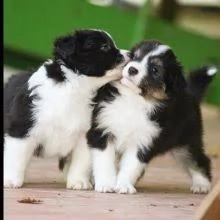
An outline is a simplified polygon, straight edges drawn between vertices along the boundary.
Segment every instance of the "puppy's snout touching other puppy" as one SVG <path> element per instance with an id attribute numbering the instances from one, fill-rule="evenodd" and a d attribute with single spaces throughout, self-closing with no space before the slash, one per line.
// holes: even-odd
<path id="1" fill-rule="evenodd" d="M 121 54 L 119 54 L 116 59 L 116 63 L 119 64 L 123 62 L 124 60 L 125 62 L 125 59 L 123 55 Z"/>
<path id="2" fill-rule="evenodd" d="M 133 76 L 138 74 L 138 70 L 134 67 L 130 66 L 132 67 L 129 67 L 128 72 L 130 76 Z"/>

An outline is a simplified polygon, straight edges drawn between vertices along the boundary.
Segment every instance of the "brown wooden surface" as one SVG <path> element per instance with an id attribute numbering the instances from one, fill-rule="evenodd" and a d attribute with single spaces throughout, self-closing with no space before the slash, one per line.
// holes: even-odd
<path id="1" fill-rule="evenodd" d="M 198 220 L 219 220 L 220 218 L 220 180 L 219 180 L 212 190 L 204 199 L 196 212 L 195 219 Z"/>
<path id="2" fill-rule="evenodd" d="M 61 219 L 65 220 L 69 219 L 74 220 L 89 219 L 93 220 L 127 219 L 172 220 L 170 219 L 187 220 L 193 219 L 195 213 L 205 196 L 203 195 L 194 195 L 189 192 L 190 184 L 190 180 L 188 177 L 170 156 L 166 155 L 155 159 L 148 168 L 144 177 L 138 184 L 138 193 L 134 195 L 102 194 L 91 191 L 76 191 L 66 190 L 62 175 L 58 170 L 57 165 L 57 161 L 53 159 L 41 160 L 34 160 L 28 170 L 25 186 L 21 189 L 4 189 L 4 220 L 52 220 Z M 209 106 L 203 106 L 203 110 L 205 133 L 205 138 L 206 151 L 212 156 L 214 184 L 220 179 L 220 110 Z M 31 204 L 19 203 L 18 201 L 26 198 L 41 200 L 41 204 Z"/>
<path id="3" fill-rule="evenodd" d="M 164 156 L 153 161 L 148 170 L 145 176 L 139 184 L 139 192 L 135 195 L 102 194 L 91 191 L 76 191 L 66 190 L 63 181 L 62 176 L 57 169 L 57 164 L 55 160 L 34 161 L 29 170 L 25 186 L 21 189 L 4 189 L 4 215 L 6 220 L 27 219 L 27 220 L 44 219 L 122 219 L 177 219 L 193 219 L 193 215 L 203 199 L 205 195 L 194 195 L 189 192 L 189 179 L 184 173 L 169 156 Z M 214 174 L 214 182 L 220 178 L 219 170 L 220 166 L 219 158 L 212 158 Z M 26 204 L 18 203 L 18 200 L 29 197 L 33 199 L 42 200 L 42 204 Z"/>

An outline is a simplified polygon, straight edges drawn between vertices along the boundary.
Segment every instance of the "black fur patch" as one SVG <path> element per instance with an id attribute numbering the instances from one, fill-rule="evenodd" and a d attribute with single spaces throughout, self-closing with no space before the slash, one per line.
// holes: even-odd
<path id="1" fill-rule="evenodd" d="M 71 154 L 66 155 L 68 156 L 60 157 L 59 160 L 58 167 L 60 171 L 64 171 L 63 170 L 65 166 L 68 161 L 69 159 L 70 161 L 70 156 Z"/>
<path id="2" fill-rule="evenodd" d="M 81 74 L 89 76 L 101 76 L 105 75 L 106 71 L 115 68 L 115 66 L 122 62 L 124 58 L 121 54 L 119 49 L 115 47 L 115 45 L 112 39 L 106 33 L 102 31 L 86 30 L 79 30 L 72 34 L 66 36 L 60 37 L 55 41 L 53 55 L 54 53 L 55 60 L 62 60 L 68 68 L 72 69 L 75 73 L 77 70 L 77 74 Z"/>
<path id="3" fill-rule="evenodd" d="M 193 162 L 211 180 L 210 159 L 204 154 L 203 147 L 202 137 L 203 133 L 201 116 L 199 104 L 195 98 L 186 92 L 183 94 L 179 94 L 174 97 L 169 99 L 162 103 L 161 107 L 158 108 L 150 117 L 151 120 L 156 122 L 162 130 L 159 136 L 153 140 L 153 143 L 145 148 L 141 148 L 138 152 L 138 157 L 141 162 L 148 163 L 152 160 L 151 159 L 158 155 L 163 154 L 175 148 L 184 148 L 188 153 Z"/>
<path id="4" fill-rule="evenodd" d="M 194 95 L 198 101 L 201 101 L 204 96 L 208 86 L 215 76 L 215 74 L 210 76 L 209 74 L 208 76 L 208 70 L 209 72 L 210 68 L 214 68 L 214 66 L 203 66 L 205 67 L 198 68 L 194 70 L 190 71 L 189 75 L 187 80 L 188 88 L 192 95 Z"/>
<path id="5" fill-rule="evenodd" d="M 42 157 L 43 155 L 43 149 L 44 151 L 43 145 L 39 145 L 35 150 L 34 152 L 34 156 L 38 157 Z"/>
<path id="6" fill-rule="evenodd" d="M 110 83 L 107 84 L 103 86 L 98 90 L 96 95 L 93 99 L 93 101 L 95 104 L 99 103 L 103 101 L 106 102 L 110 102 L 115 101 L 113 100 L 117 97 L 116 96 L 120 95 L 120 94 L 117 88 Z"/>
<path id="7" fill-rule="evenodd" d="M 65 79 L 65 76 L 60 67 L 60 64 L 58 62 L 54 62 L 50 64 L 45 64 L 45 68 L 46 68 L 48 78 L 52 78 L 53 79 L 57 82 L 61 82 L 65 81 L 66 77 Z"/>
<path id="8" fill-rule="evenodd" d="M 4 89 L 4 133 L 6 133 L 13 137 L 25 137 L 29 130 L 33 125 L 34 121 L 32 117 L 32 112 L 31 110 L 32 106 L 32 102 L 33 100 L 39 98 L 35 95 L 30 96 L 30 95 L 32 91 L 28 89 L 27 81 L 31 75 L 30 73 L 25 73 L 27 74 L 17 76 L 12 78 L 6 85 Z"/>

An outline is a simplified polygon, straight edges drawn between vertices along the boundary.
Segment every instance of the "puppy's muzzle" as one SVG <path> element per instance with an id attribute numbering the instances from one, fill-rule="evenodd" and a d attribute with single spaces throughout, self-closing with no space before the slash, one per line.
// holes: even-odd
<path id="1" fill-rule="evenodd" d="M 123 55 L 121 54 L 119 54 L 116 59 L 116 63 L 119 64 L 125 61 L 125 59 Z"/>

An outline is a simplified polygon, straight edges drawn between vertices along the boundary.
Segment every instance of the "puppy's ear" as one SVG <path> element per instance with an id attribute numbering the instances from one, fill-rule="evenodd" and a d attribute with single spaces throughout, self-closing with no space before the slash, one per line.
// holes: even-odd
<path id="1" fill-rule="evenodd" d="M 54 54 L 55 58 L 60 59 L 60 58 L 65 60 L 66 59 L 70 56 L 74 54 L 75 53 L 75 49 L 76 45 L 75 44 L 76 40 L 74 35 L 70 35 L 68 36 L 60 37 L 55 40 L 54 45 Z"/>
<path id="2" fill-rule="evenodd" d="M 178 62 L 173 64 L 167 70 L 167 72 L 165 78 L 165 85 L 166 83 L 167 92 L 170 93 L 168 92 L 174 93 L 183 91 L 186 87 L 186 82 L 181 65 Z"/>
<path id="3" fill-rule="evenodd" d="M 186 81 L 184 76 L 183 73 L 182 65 L 180 64 L 175 55 L 173 52 L 171 52 L 164 63 L 166 71 L 164 79 L 165 81 L 166 88 L 166 92 L 170 93 L 174 93 L 183 91 L 186 87 Z"/>

